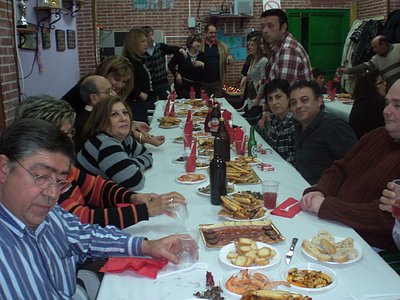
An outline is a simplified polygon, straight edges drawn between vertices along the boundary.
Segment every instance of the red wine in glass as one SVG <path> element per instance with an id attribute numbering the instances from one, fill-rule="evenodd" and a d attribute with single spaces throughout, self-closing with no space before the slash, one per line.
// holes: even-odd
<path id="1" fill-rule="evenodd" d="M 264 206 L 268 209 L 274 209 L 276 206 L 277 197 L 277 193 L 269 192 L 264 192 L 263 195 Z"/>

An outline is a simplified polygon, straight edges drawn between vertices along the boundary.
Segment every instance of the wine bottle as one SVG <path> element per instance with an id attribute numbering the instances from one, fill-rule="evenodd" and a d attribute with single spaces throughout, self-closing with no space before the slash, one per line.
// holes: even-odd
<path id="1" fill-rule="evenodd" d="M 219 124 L 219 120 L 221 116 L 221 111 L 220 111 L 218 103 L 214 103 L 213 110 L 212 108 L 211 114 L 211 118 L 209 123 L 210 131 L 213 136 L 216 136 L 218 131 Z"/>
<path id="2" fill-rule="evenodd" d="M 219 125 L 217 134 L 215 138 L 220 140 L 222 144 L 221 146 L 222 148 L 222 153 L 221 155 L 225 162 L 230 161 L 230 137 L 228 133 L 225 125 L 224 118 L 221 117 L 219 121 Z"/>
<path id="3" fill-rule="evenodd" d="M 257 153 L 256 151 L 257 147 L 257 143 L 255 139 L 254 131 L 254 127 L 252 126 L 250 129 L 250 137 L 248 143 L 248 156 L 257 157 Z"/>
<path id="4" fill-rule="evenodd" d="M 211 203 L 214 205 L 220 205 L 221 201 L 220 197 L 227 194 L 227 186 L 226 167 L 226 163 L 223 159 L 221 153 L 222 155 L 222 143 L 220 139 L 216 138 L 214 142 L 214 156 L 210 163 L 210 181 Z"/>

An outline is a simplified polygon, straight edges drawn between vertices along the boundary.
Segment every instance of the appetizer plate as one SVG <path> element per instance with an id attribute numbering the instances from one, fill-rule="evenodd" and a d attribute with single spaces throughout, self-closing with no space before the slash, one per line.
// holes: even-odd
<path id="1" fill-rule="evenodd" d="M 254 265 L 247 267 L 243 267 L 232 264 L 230 260 L 227 258 L 227 254 L 231 251 L 234 251 L 236 248 L 234 243 L 231 243 L 221 248 L 219 252 L 219 260 L 224 264 L 231 267 L 235 268 L 253 270 L 270 268 L 280 263 L 281 261 L 281 257 L 279 252 L 278 249 L 268 244 L 260 242 L 256 242 L 258 248 L 267 247 L 274 250 L 277 253 L 272 259 L 268 265 L 261 265 L 263 266 Z"/>
<path id="2" fill-rule="evenodd" d="M 358 252 L 358 256 L 354 259 L 353 260 L 349 260 L 343 263 L 333 262 L 335 261 L 322 262 L 318 261 L 315 257 L 309 254 L 301 247 L 301 249 L 304 255 L 311 259 L 311 260 L 316 262 L 319 263 L 331 265 L 344 265 L 353 263 L 361 259 L 363 252 L 362 254 L 362 249 L 360 245 L 355 241 L 354 242 L 354 247 L 357 251 Z M 345 239 L 344 237 L 335 237 L 335 243 L 339 242 Z"/>
<path id="3" fill-rule="evenodd" d="M 206 175 L 202 174 L 190 173 L 186 173 L 182 174 L 176 178 L 176 181 L 183 184 L 197 184 L 206 181 Z"/>
<path id="4" fill-rule="evenodd" d="M 201 162 L 196 162 L 196 164 L 195 168 L 198 170 L 207 169 L 209 167 L 209 163 Z"/>
<path id="5" fill-rule="evenodd" d="M 237 293 L 235 293 L 227 289 L 226 285 L 228 280 L 232 277 L 230 276 L 237 276 L 241 271 L 236 270 L 225 273 L 220 280 L 220 286 L 224 292 L 225 295 L 225 293 L 231 297 L 229 298 L 239 299 L 243 296 L 242 295 Z M 252 275 L 255 273 L 259 273 L 264 276 L 266 276 L 269 281 L 270 282 L 274 281 L 273 277 L 265 272 L 258 270 L 248 270 L 249 274 Z"/>
<path id="6" fill-rule="evenodd" d="M 332 279 L 332 283 L 324 287 L 318 288 L 312 288 L 300 287 L 293 284 L 292 283 L 290 288 L 303 293 L 306 292 L 325 292 L 332 289 L 333 288 L 337 285 L 337 278 L 336 274 L 333 270 L 326 266 L 321 265 L 312 263 L 303 263 L 299 264 L 295 264 L 285 267 L 282 271 L 282 279 L 286 281 L 287 281 L 287 279 L 288 273 L 290 269 L 296 268 L 299 270 L 310 270 L 320 271 L 326 274 Z"/>
<path id="7" fill-rule="evenodd" d="M 180 127 L 180 124 L 172 125 L 168 126 L 164 126 L 160 124 L 159 127 L 159 128 L 166 129 L 176 128 Z"/>
<path id="8" fill-rule="evenodd" d="M 176 137 L 173 141 L 174 143 L 183 144 L 184 140 L 183 141 L 183 137 Z"/>
<path id="9" fill-rule="evenodd" d="M 262 220 L 266 218 L 270 215 L 270 210 L 267 210 L 266 208 L 264 215 L 264 216 L 258 218 L 250 219 L 238 219 L 232 218 L 228 216 L 220 215 L 218 216 L 220 217 L 227 220 L 232 221 L 258 221 Z"/>
<path id="10" fill-rule="evenodd" d="M 181 156 L 180 156 L 177 158 L 172 160 L 173 163 L 180 164 L 185 164 L 186 162 L 186 160 Z"/>
<path id="11" fill-rule="evenodd" d="M 251 158 L 247 159 L 245 156 L 245 158 L 241 158 L 237 157 L 234 161 L 239 162 L 245 162 L 249 165 L 253 166 L 254 165 L 260 164 L 261 162 L 261 160 L 257 158 Z"/>
<path id="12" fill-rule="evenodd" d="M 197 188 L 197 192 L 201 195 L 206 196 L 210 196 L 210 190 L 209 185 L 205 185 L 207 186 L 204 186 Z M 232 183 L 228 183 L 227 189 L 228 187 L 229 191 L 227 194 L 227 195 L 231 195 L 235 193 L 236 191 L 235 185 Z"/>

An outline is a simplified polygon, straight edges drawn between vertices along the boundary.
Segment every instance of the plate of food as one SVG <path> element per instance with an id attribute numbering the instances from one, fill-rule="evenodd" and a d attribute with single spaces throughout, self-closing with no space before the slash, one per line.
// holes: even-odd
<path id="1" fill-rule="evenodd" d="M 322 265 L 311 263 L 301 263 L 303 264 L 298 264 L 284 268 L 282 272 L 282 279 L 286 281 L 291 284 L 291 288 L 299 291 L 316 292 L 325 292 L 333 288 L 337 283 L 337 277 L 334 271 L 328 267 Z"/>
<path id="2" fill-rule="evenodd" d="M 200 170 L 203 169 L 207 169 L 209 167 L 209 163 L 208 162 L 196 161 L 195 168 Z"/>
<path id="3" fill-rule="evenodd" d="M 178 158 L 172 160 L 173 163 L 180 164 L 185 164 L 187 159 L 187 158 L 183 156 L 179 156 Z"/>
<path id="4" fill-rule="evenodd" d="M 199 187 L 197 190 L 198 193 L 205 196 L 210 196 L 211 191 L 210 190 L 210 185 L 205 185 L 207 186 Z M 234 193 L 235 191 L 235 185 L 232 183 L 228 183 L 227 186 L 227 194 L 230 195 Z"/>
<path id="5" fill-rule="evenodd" d="M 247 238 L 239 238 L 239 241 L 236 243 L 231 243 L 227 245 L 220 249 L 219 254 L 219 258 L 222 263 L 231 267 L 250 270 L 270 268 L 276 265 L 281 261 L 281 257 L 277 249 L 270 245 L 260 242 L 255 242 L 254 240 Z"/>
<path id="6" fill-rule="evenodd" d="M 242 162 L 240 162 L 230 161 L 226 163 L 227 167 L 227 171 L 226 172 L 228 181 L 230 182 L 234 182 L 236 184 L 258 184 L 262 182 L 262 181 L 254 171 L 250 165 L 246 163 Z"/>
<path id="7" fill-rule="evenodd" d="M 272 289 L 279 285 L 285 284 L 285 281 L 274 282 L 272 276 L 260 270 L 251 270 L 243 269 L 239 271 L 236 270 L 225 273 L 222 277 L 220 281 L 220 286 L 226 294 L 233 298 L 238 299 L 243 295 L 248 292 L 253 291 L 264 289 Z"/>
<path id="8" fill-rule="evenodd" d="M 249 165 L 256 165 L 261 163 L 261 160 L 252 156 L 237 156 L 234 161 L 236 162 L 240 162 L 247 163 Z"/>
<path id="9" fill-rule="evenodd" d="M 195 132 L 197 133 L 193 133 L 193 137 L 210 137 L 212 136 L 210 132 Z"/>
<path id="10" fill-rule="evenodd" d="M 176 137 L 173 141 L 174 143 L 183 144 L 184 140 L 183 136 L 178 136 L 180 137 Z"/>
<path id="11" fill-rule="evenodd" d="M 234 221 L 236 222 L 229 221 L 213 224 L 200 224 L 199 227 L 201 236 L 204 243 L 207 247 L 214 248 L 220 248 L 233 242 L 238 242 L 240 238 L 249 238 L 255 241 L 271 244 L 281 242 L 285 240 L 284 236 L 280 232 L 270 219 L 266 220 L 256 221 Z"/>
<path id="12" fill-rule="evenodd" d="M 190 173 L 186 173 L 177 177 L 177 182 L 185 184 L 197 184 L 205 181 L 206 179 L 206 175 L 202 174 Z"/>
<path id="13" fill-rule="evenodd" d="M 159 125 L 160 128 L 162 128 L 166 129 L 179 127 L 179 126 L 182 121 L 181 119 L 175 117 L 171 117 L 167 116 L 159 119 L 160 124 Z"/>
<path id="14" fill-rule="evenodd" d="M 361 259 L 362 255 L 362 249 L 360 245 L 354 241 L 353 237 L 337 237 L 325 230 L 320 230 L 317 235 L 310 239 L 303 240 L 301 247 L 305 256 L 315 261 L 332 265 L 340 265 L 353 263 Z"/>
<path id="15" fill-rule="evenodd" d="M 261 220 L 265 218 L 269 215 L 269 211 L 266 210 L 263 203 L 262 196 L 259 192 L 246 191 L 242 191 L 233 194 L 225 196 L 221 196 L 221 211 L 217 214 L 221 217 L 231 221 L 241 221 L 250 220 L 254 221 Z"/>

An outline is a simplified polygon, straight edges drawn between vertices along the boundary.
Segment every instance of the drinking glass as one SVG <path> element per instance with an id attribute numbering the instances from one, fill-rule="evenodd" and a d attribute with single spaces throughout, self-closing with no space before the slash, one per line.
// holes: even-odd
<path id="1" fill-rule="evenodd" d="M 396 179 L 392 181 L 395 185 L 395 189 L 394 191 L 396 195 L 396 203 L 399 204 L 400 204 L 400 179 Z M 400 218 L 400 207 L 394 206 L 393 204 L 392 208 L 392 212 L 394 217 L 399 218 Z"/>
<path id="2" fill-rule="evenodd" d="M 199 255 L 198 249 L 199 233 L 197 230 L 191 229 L 186 229 L 175 233 L 180 243 L 179 260 L 180 258 L 179 267 L 182 268 L 187 268 L 191 266 L 198 261 Z"/>
<path id="3" fill-rule="evenodd" d="M 271 180 L 267 180 L 262 182 L 262 191 L 264 203 L 265 208 L 269 209 L 273 209 L 276 208 L 277 194 L 279 186 L 279 182 L 277 181 Z"/>
<path id="4" fill-rule="evenodd" d="M 179 221 L 184 222 L 186 222 L 187 221 L 189 216 L 188 212 L 187 205 L 186 203 L 179 203 L 175 202 L 177 203 L 171 203 L 169 208 L 168 209 L 173 217 Z"/>

